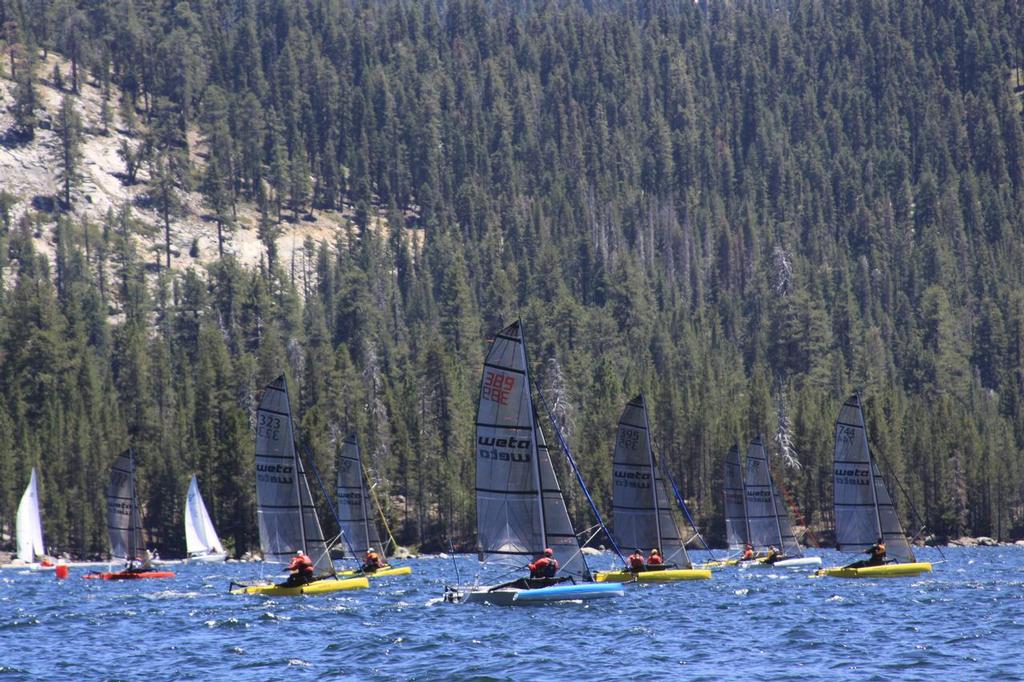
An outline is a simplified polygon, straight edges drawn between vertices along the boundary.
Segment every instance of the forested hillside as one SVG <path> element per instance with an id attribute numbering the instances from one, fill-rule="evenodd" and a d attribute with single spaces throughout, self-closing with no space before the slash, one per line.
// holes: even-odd
<path id="1" fill-rule="evenodd" d="M 304 441 L 329 479 L 344 434 L 356 431 L 401 543 L 435 548 L 448 536 L 471 545 L 475 530 L 473 421 L 486 338 L 519 316 L 524 320 L 535 376 L 601 508 L 608 509 L 614 427 L 626 400 L 644 391 L 659 451 L 708 537 L 722 540 L 721 462 L 728 447 L 764 432 L 781 481 L 817 528 L 830 526 L 833 423 L 844 398 L 860 391 L 872 440 L 908 529 L 937 534 L 1024 537 L 1024 127 L 1022 121 L 1024 18 L 1019 1 L 915 0 L 684 2 L 312 0 L 0 0 L 7 116 L 2 146 L 25 150 L 44 126 L 59 138 L 51 203 L 11 191 L 13 176 L 0 181 L 0 373 L 0 527 L 8 532 L 31 466 L 39 468 L 47 544 L 77 554 L 105 552 L 105 487 L 110 463 L 129 444 L 136 449 L 147 529 L 166 556 L 183 551 L 182 509 L 189 475 L 196 473 L 216 525 L 236 553 L 256 547 L 252 421 L 262 385 L 286 372 Z M 119 139 L 119 181 L 141 189 L 113 210 L 91 219 L 81 184 L 80 144 Z M 209 258 L 178 259 L 170 247 L 185 220 L 198 220 L 216 249 Z M 260 235 L 259 266 L 242 264 L 230 247 L 243 229 Z M 326 238 L 293 242 L 299 226 L 327 215 L 339 226 Z M 589 509 L 571 479 L 562 477 L 578 527 L 590 525 Z M 59 112 L 44 117 L 38 91 L 43 81 L 63 93 Z M 103 93 L 91 127 L 80 124 L 85 86 Z"/>

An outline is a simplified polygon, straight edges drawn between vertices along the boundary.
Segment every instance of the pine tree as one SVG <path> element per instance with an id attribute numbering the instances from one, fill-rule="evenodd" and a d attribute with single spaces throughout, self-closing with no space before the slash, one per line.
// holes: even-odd
<path id="1" fill-rule="evenodd" d="M 62 99 L 57 124 L 57 131 L 60 138 L 59 159 L 60 168 L 59 176 L 63 189 L 63 203 L 66 208 L 71 208 L 71 192 L 81 179 L 80 171 L 82 126 L 80 117 L 75 110 L 74 102 L 71 96 L 66 94 Z"/>

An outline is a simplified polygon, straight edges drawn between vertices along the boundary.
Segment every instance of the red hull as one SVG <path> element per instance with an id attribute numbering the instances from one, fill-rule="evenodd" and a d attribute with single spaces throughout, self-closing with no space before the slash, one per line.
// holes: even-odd
<path id="1" fill-rule="evenodd" d="M 159 571 L 131 572 L 124 571 L 120 572 L 103 572 L 86 574 L 83 578 L 90 579 L 117 580 L 127 580 L 156 578 L 168 578 L 175 577 L 175 573 L 167 571 Z"/>

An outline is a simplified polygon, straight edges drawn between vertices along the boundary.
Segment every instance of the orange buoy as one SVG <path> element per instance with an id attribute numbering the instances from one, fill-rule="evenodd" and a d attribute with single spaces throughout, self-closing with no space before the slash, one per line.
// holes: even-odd
<path id="1" fill-rule="evenodd" d="M 59 561 L 55 567 L 55 577 L 59 580 L 68 578 L 69 574 L 69 568 L 63 561 Z"/>

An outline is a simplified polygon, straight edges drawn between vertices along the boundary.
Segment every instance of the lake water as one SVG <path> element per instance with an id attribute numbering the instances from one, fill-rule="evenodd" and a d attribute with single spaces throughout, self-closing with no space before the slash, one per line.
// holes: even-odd
<path id="1" fill-rule="evenodd" d="M 456 580 L 451 560 L 436 557 L 412 560 L 414 575 L 373 581 L 370 589 L 327 596 L 273 599 L 227 595 L 228 581 L 258 577 L 258 564 L 181 565 L 176 579 L 118 583 L 82 580 L 85 569 L 74 570 L 68 580 L 10 569 L 0 570 L 0 678 L 179 679 L 470 679 L 517 680 L 526 678 L 616 680 L 633 678 L 707 680 L 738 678 L 858 680 L 1024 679 L 1024 547 L 944 548 L 945 560 L 919 579 L 871 580 L 808 579 L 807 573 L 731 568 L 716 571 L 712 580 L 628 588 L 623 598 L 592 603 L 509 608 L 441 602 L 442 585 Z M 480 571 L 474 558 L 459 557 L 463 580 Z M 937 549 L 920 550 L 920 560 L 943 561 Z M 837 564 L 844 557 L 825 550 L 824 565 Z M 607 568 L 610 559 L 591 560 L 592 568 Z"/>

